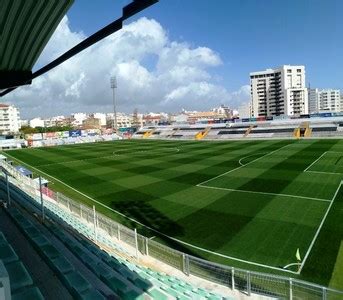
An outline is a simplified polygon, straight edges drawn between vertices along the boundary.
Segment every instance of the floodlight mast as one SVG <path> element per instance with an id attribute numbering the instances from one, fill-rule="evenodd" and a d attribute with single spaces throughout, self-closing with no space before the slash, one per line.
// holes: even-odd
<path id="1" fill-rule="evenodd" d="M 112 76 L 110 80 L 111 86 L 113 97 L 113 112 L 114 116 L 113 123 L 113 128 L 117 134 L 118 129 L 117 124 L 117 120 L 116 103 L 115 90 L 117 87 L 117 81 L 115 76 Z"/>

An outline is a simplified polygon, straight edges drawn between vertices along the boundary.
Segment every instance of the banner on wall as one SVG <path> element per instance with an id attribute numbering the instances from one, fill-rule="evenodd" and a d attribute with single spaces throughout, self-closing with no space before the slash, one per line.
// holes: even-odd
<path id="1" fill-rule="evenodd" d="M 81 135 L 81 130 L 70 130 L 69 133 L 69 137 L 80 137 Z"/>

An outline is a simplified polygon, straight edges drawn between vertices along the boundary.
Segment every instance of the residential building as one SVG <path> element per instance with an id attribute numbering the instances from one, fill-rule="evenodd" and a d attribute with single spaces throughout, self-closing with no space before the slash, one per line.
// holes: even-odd
<path id="1" fill-rule="evenodd" d="M 87 119 L 87 114 L 83 113 L 75 113 L 71 115 L 73 119 L 72 124 L 74 126 L 80 126 L 82 125 L 84 120 Z"/>
<path id="2" fill-rule="evenodd" d="M 312 89 L 314 88 L 309 88 L 308 91 L 309 112 L 310 114 L 314 113 L 318 113 L 319 111 L 319 101 L 320 101 L 319 97 L 320 95 L 319 90 L 318 88 Z"/>
<path id="3" fill-rule="evenodd" d="M 29 122 L 29 126 L 32 128 L 40 127 L 44 127 L 45 125 L 45 121 L 40 118 L 33 118 L 35 119 L 31 119 Z"/>
<path id="4" fill-rule="evenodd" d="M 264 71 L 254 72 L 250 73 L 251 93 L 251 117 L 286 115 L 291 116 L 298 116 L 302 114 L 308 114 L 308 96 L 307 89 L 305 86 L 305 66 L 296 66 L 284 65 L 276 69 L 268 69 Z"/>
<path id="5" fill-rule="evenodd" d="M 342 111 L 341 100 L 341 95 L 340 90 L 328 89 L 324 89 L 320 90 L 316 88 L 314 89 L 309 89 L 308 93 L 309 105 L 309 112 L 311 113 L 330 112 L 338 112 Z"/>
<path id="6" fill-rule="evenodd" d="M 220 107 L 214 108 L 211 110 L 216 113 L 219 118 L 232 118 L 233 114 L 233 110 L 229 108 L 230 107 L 223 105 L 218 106 Z"/>
<path id="7" fill-rule="evenodd" d="M 22 120 L 24 119 L 20 120 L 20 127 L 22 127 L 27 126 L 25 127 L 29 126 L 29 120 L 26 119 Z"/>
<path id="8" fill-rule="evenodd" d="M 101 129 L 101 119 L 97 118 L 93 118 L 95 117 L 91 116 L 84 120 L 83 119 L 83 123 L 82 128 L 85 129 Z"/>
<path id="9" fill-rule="evenodd" d="M 100 119 L 100 122 L 101 126 L 106 126 L 106 114 L 102 113 L 95 113 L 90 116 L 93 116 L 95 118 Z"/>
<path id="10" fill-rule="evenodd" d="M 127 128 L 132 126 L 132 118 L 131 116 L 124 113 L 117 112 L 119 113 L 115 114 L 117 115 L 117 125 L 118 129 L 121 128 Z M 114 113 L 107 113 L 106 116 L 107 128 L 112 128 L 114 123 Z"/>
<path id="11" fill-rule="evenodd" d="M 15 106 L 11 105 L 4 104 L 0 104 L 0 134 L 7 134 L 18 133 L 20 128 L 20 120 L 19 111 Z"/>
<path id="12" fill-rule="evenodd" d="M 247 103 L 243 103 L 238 109 L 238 114 L 240 118 L 248 118 L 250 117 L 251 109 L 250 103 L 249 102 Z"/>

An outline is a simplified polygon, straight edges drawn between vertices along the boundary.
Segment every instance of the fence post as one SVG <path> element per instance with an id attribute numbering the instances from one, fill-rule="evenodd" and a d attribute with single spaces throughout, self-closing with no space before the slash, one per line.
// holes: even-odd
<path id="1" fill-rule="evenodd" d="M 7 172 L 5 170 L 4 174 L 5 172 L 6 180 L 7 196 L 7 206 L 9 207 L 11 203 L 10 192 L 9 185 L 9 181 Z"/>
<path id="2" fill-rule="evenodd" d="M 249 297 L 251 294 L 251 276 L 250 271 L 247 271 L 247 291 Z"/>
<path id="3" fill-rule="evenodd" d="M 327 299 L 327 290 L 324 286 L 322 289 L 322 299 L 325 300 Z"/>
<path id="4" fill-rule="evenodd" d="M 235 288 L 235 280 L 234 276 L 235 270 L 233 266 L 231 271 L 232 281 L 232 290 L 236 289 Z"/>
<path id="5" fill-rule="evenodd" d="M 187 254 L 182 253 L 182 269 L 184 273 L 188 276 L 189 276 L 189 258 Z"/>
<path id="6" fill-rule="evenodd" d="M 70 206 L 70 202 L 68 197 L 67 200 L 67 206 L 69 211 L 71 211 Z M 95 209 L 95 208 L 93 205 L 94 209 Z"/>
<path id="7" fill-rule="evenodd" d="M 147 256 L 149 256 L 149 252 L 148 241 L 149 240 L 146 236 L 145 238 L 145 252 Z"/>
<path id="8" fill-rule="evenodd" d="M 120 241 L 121 240 L 120 231 L 120 225 L 118 222 L 117 226 L 118 234 L 118 240 Z"/>
<path id="9" fill-rule="evenodd" d="M 138 241 L 137 230 L 135 227 L 134 231 L 135 239 L 136 257 L 138 260 Z"/>
<path id="10" fill-rule="evenodd" d="M 293 285 L 292 278 L 289 278 L 289 288 L 290 286 L 289 295 L 289 299 L 292 300 L 293 298 Z"/>
<path id="11" fill-rule="evenodd" d="M 94 204 L 93 206 L 93 215 L 94 231 L 94 236 L 96 244 L 97 242 L 97 230 L 96 225 L 97 227 L 96 220 L 96 212 Z M 69 205 L 69 199 L 68 201 L 68 207 Z"/>
<path id="12" fill-rule="evenodd" d="M 44 222 L 45 218 L 44 203 L 43 194 L 42 189 L 41 176 L 39 176 L 39 184 L 40 194 L 41 206 L 42 218 L 42 222 Z"/>

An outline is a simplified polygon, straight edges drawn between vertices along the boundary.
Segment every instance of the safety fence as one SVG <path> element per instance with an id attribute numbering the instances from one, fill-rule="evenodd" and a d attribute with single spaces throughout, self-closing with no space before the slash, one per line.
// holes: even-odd
<path id="1" fill-rule="evenodd" d="M 193 275 L 230 288 L 238 290 L 248 295 L 255 294 L 270 296 L 275 298 L 288 299 L 313 299 L 334 300 L 343 299 L 343 292 L 293 278 L 251 271 L 219 264 L 202 259 L 171 248 L 156 241 L 148 238 L 102 214 L 89 207 L 62 194 L 43 187 L 40 189 L 39 184 L 30 178 L 24 176 L 13 167 L 4 161 L 0 161 L 0 166 L 4 172 L 2 175 L 14 185 L 32 197 L 37 199 L 41 194 L 45 196 L 40 199 L 47 199 L 59 205 L 66 213 L 71 214 L 80 218 L 93 227 L 95 231 L 100 230 L 109 236 L 114 238 L 136 249 L 136 253 L 140 255 L 147 255 L 165 263 L 181 271 L 187 275 Z"/>

